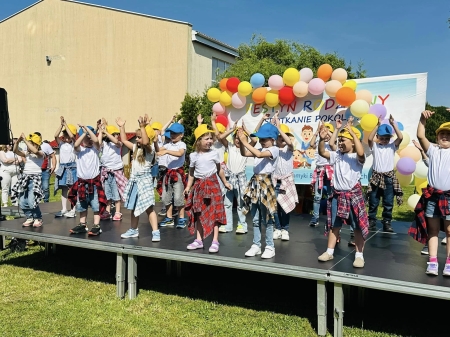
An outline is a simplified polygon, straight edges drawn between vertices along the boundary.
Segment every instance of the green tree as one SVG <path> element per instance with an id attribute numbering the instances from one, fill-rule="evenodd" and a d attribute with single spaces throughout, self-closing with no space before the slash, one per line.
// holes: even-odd
<path id="1" fill-rule="evenodd" d="M 447 107 L 441 106 L 436 107 L 432 106 L 427 102 L 426 105 L 426 110 L 434 111 L 435 113 L 427 122 L 425 127 L 426 135 L 427 139 L 431 142 L 436 143 L 436 136 L 435 132 L 443 122 L 444 123 L 450 121 L 450 114 L 447 110 L 446 111 Z"/>

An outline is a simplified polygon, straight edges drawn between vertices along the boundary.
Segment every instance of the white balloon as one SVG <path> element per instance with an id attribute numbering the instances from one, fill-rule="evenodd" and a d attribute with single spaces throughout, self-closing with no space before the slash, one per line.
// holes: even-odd
<path id="1" fill-rule="evenodd" d="M 428 168 L 423 161 L 419 161 L 416 165 L 416 169 L 414 172 L 414 176 L 418 177 L 416 178 L 426 179 L 427 177 L 428 172 Z"/>
<path id="2" fill-rule="evenodd" d="M 412 194 L 408 199 L 407 203 L 408 207 L 410 210 L 414 210 L 417 204 L 421 197 L 421 196 L 417 194 Z"/>
<path id="3" fill-rule="evenodd" d="M 312 80 L 314 76 L 313 71 L 309 68 L 303 68 L 299 71 L 300 75 L 300 81 L 302 81 L 308 83 Z"/>

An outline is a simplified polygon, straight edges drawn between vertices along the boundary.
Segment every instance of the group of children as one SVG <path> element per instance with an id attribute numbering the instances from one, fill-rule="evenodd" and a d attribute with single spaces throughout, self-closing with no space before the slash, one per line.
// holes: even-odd
<path id="1" fill-rule="evenodd" d="M 161 241 L 159 227 L 174 226 L 174 211 L 179 213 L 178 228 L 188 226 L 190 233 L 197 236 L 186 248 L 190 250 L 202 249 L 206 238 L 213 234 L 209 252 L 219 252 L 219 234 L 233 231 L 233 202 L 236 197 L 238 218 L 236 234 L 247 234 L 246 214 L 250 212 L 253 219 L 253 244 L 244 256 L 261 255 L 261 259 L 275 257 L 274 239 L 289 240 L 289 215 L 298 201 L 293 174 L 293 161 L 294 149 L 288 127 L 280 123 L 277 112 L 270 122 L 263 123 L 270 116 L 264 116 L 253 133 L 248 131 L 243 122 L 228 129 L 216 122 L 216 115 L 212 115 L 210 129 L 199 116 L 195 136 L 194 152 L 190 154 L 188 176 L 184 171 L 186 144 L 182 141 L 185 127 L 174 118 L 164 126 L 157 122 L 151 124 L 147 115 L 139 118 L 139 127 L 136 131 L 136 145 L 127 140 L 124 120 L 117 118 L 117 127 L 110 125 L 103 119 L 98 122 L 97 129 L 79 124 L 78 138 L 75 125 L 68 125 L 63 117 L 55 135 L 60 149 L 60 165 L 56 172 L 55 189 L 62 189 L 62 209 L 56 216 L 74 216 L 75 211 L 80 212 L 80 223 L 69 231 L 74 234 L 85 233 L 98 236 L 102 231 L 100 221 L 104 219 L 122 220 L 121 206 L 131 210 L 131 226 L 121 238 L 139 237 L 138 217 L 145 212 L 152 228 L 152 241 Z M 354 125 L 351 117 L 343 128 L 340 120 L 334 126 L 328 123 L 320 125 L 310 144 L 316 151 L 316 165 L 313 176 L 314 204 L 310 226 L 318 226 L 320 203 L 324 192 L 327 196 L 327 220 L 324 231 L 328 236 L 327 250 L 318 257 L 319 262 L 333 260 L 335 246 L 340 240 L 340 231 L 343 224 L 349 225 L 353 234 L 350 243 L 356 247 L 354 267 L 361 268 L 365 263 L 363 255 L 364 243 L 370 230 L 377 230 L 376 214 L 381 197 L 383 201 L 382 226 L 384 232 L 394 232 L 391 225 L 394 196 L 400 206 L 403 194 L 394 171 L 394 157 L 403 137 L 391 115 L 389 125 L 379 122 L 367 139 L 373 155 L 373 171 L 367 191 L 369 209 L 367 213 L 360 179 L 365 157 L 360 131 Z M 417 220 L 409 231 L 419 242 L 428 243 L 430 259 L 426 274 L 438 275 L 437 248 L 437 235 L 440 229 L 450 236 L 450 211 L 448 201 L 450 197 L 450 123 L 445 123 L 436 131 L 437 145 L 429 143 L 425 136 L 424 125 L 433 112 L 423 111 L 416 134 L 421 146 L 428 157 L 428 184 L 416 209 Z M 32 134 L 27 137 L 22 134 L 18 143 L 23 139 L 28 149 L 23 153 L 16 144 L 13 151 L 26 160 L 23 173 L 13 188 L 27 217 L 24 226 L 41 227 L 43 222 L 39 206 L 42 195 L 40 172 L 45 153 L 40 148 L 42 141 L 39 135 Z M 121 154 L 122 145 L 133 152 L 130 179 L 125 178 Z M 155 210 L 155 188 L 160 194 L 165 210 L 165 218 L 158 224 Z M 247 181 L 245 169 L 249 157 L 254 157 L 253 176 Z M 95 220 L 89 230 L 86 219 L 88 207 L 92 208 Z M 443 274 L 450 276 L 450 261 L 448 257 Z M 261 249 L 262 226 L 265 230 L 265 248 Z M 70 211 L 66 206 L 68 198 L 71 204 Z M 110 212 L 114 203 L 115 213 Z M 395 132 L 397 138 L 392 141 Z"/>

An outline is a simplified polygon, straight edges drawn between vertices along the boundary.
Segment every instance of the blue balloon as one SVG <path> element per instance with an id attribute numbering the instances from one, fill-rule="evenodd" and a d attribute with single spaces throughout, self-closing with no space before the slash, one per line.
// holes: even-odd
<path id="1" fill-rule="evenodd" d="M 403 131 L 404 129 L 404 127 L 402 123 L 401 122 L 397 122 L 397 125 L 400 131 Z"/>
<path id="2" fill-rule="evenodd" d="M 260 73 L 256 73 L 252 75 L 250 79 L 250 82 L 253 88 L 258 88 L 263 86 L 265 82 L 265 80 L 264 76 Z"/>

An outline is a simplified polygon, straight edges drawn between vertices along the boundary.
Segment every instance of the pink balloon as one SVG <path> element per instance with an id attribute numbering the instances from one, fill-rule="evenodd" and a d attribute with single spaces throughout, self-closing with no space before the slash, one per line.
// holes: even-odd
<path id="1" fill-rule="evenodd" d="M 225 111 L 225 107 L 218 102 L 214 104 L 212 108 L 213 112 L 217 114 L 218 115 L 224 114 L 226 110 Z"/>
<path id="2" fill-rule="evenodd" d="M 277 75 L 273 75 L 269 77 L 268 83 L 269 87 L 274 90 L 279 90 L 284 87 L 284 84 L 283 79 L 281 76 Z"/>
<path id="3" fill-rule="evenodd" d="M 318 78 L 314 78 L 309 82 L 308 87 L 309 92 L 314 95 L 318 95 L 322 94 L 325 88 L 325 83 L 322 79 Z"/>
<path id="4" fill-rule="evenodd" d="M 397 170 L 400 174 L 407 175 L 412 174 L 416 169 L 416 162 L 411 158 L 407 157 L 403 157 L 398 160 L 396 168 L 397 168 Z"/>
<path id="5" fill-rule="evenodd" d="M 385 106 L 382 104 L 373 104 L 369 109 L 369 113 L 373 114 L 378 117 L 381 117 L 381 119 L 385 119 L 387 114 L 387 110 Z"/>
<path id="6" fill-rule="evenodd" d="M 232 104 L 234 108 L 239 109 L 245 106 L 246 102 L 246 97 L 244 96 L 239 95 L 238 93 L 234 93 L 232 96 Z"/>

